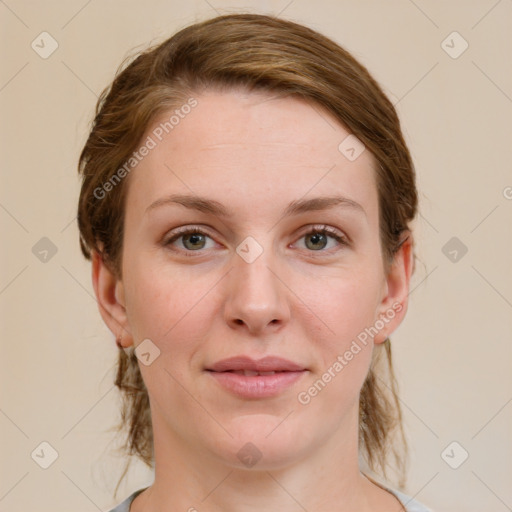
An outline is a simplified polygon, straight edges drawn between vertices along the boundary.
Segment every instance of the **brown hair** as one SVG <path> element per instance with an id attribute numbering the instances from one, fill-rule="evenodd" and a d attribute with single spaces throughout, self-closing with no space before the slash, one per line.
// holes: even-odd
<path id="1" fill-rule="evenodd" d="M 88 260 L 93 250 L 98 252 L 117 277 L 122 277 L 121 259 L 123 237 L 124 203 L 128 179 L 121 180 L 105 192 L 104 184 L 111 179 L 137 148 L 150 123 L 160 114 L 184 104 L 192 95 L 211 88 L 228 90 L 242 87 L 249 91 L 262 91 L 305 99 L 325 109 L 364 143 L 376 160 L 376 181 L 378 190 L 380 234 L 384 262 L 387 270 L 418 209 L 414 166 L 402 134 L 398 117 L 392 104 L 369 72 L 344 49 L 328 38 L 300 24 L 266 15 L 236 14 L 220 16 L 186 27 L 167 40 L 144 51 L 129 63 L 125 61 L 120 67 L 112 84 L 103 91 L 98 101 L 92 128 L 79 160 L 79 171 L 83 178 L 78 209 L 81 250 Z M 371 367 L 360 393 L 360 451 L 370 470 L 381 471 L 385 477 L 391 451 L 403 486 L 406 450 L 400 407 L 392 363 L 390 342 L 388 338 L 384 344 L 376 347 Z M 125 449 L 131 455 L 137 455 L 151 468 L 153 463 L 153 437 L 148 395 L 133 351 L 120 350 L 116 383 L 123 395 L 121 427 L 128 429 Z M 401 434 L 400 443 L 395 442 L 395 434 Z"/>

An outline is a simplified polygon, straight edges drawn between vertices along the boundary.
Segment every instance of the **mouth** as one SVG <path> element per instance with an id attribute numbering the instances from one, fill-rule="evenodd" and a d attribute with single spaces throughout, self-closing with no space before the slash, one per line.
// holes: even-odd
<path id="1" fill-rule="evenodd" d="M 308 372 L 307 368 L 294 362 L 279 357 L 269 356 L 259 360 L 254 360 L 246 356 L 238 356 L 219 361 L 206 370 L 223 389 L 236 396 L 247 399 L 258 399 L 274 397 L 280 394 L 293 385 Z"/>
<path id="2" fill-rule="evenodd" d="M 239 375 L 250 376 L 265 376 L 274 375 L 277 373 L 283 373 L 285 372 L 277 371 L 269 371 L 261 372 L 249 370 L 228 370 L 227 372 Z M 227 373 L 225 372 L 218 372 L 221 373 Z"/>
<path id="3" fill-rule="evenodd" d="M 289 360 L 275 356 L 267 356 L 256 361 L 248 356 L 241 355 L 221 360 L 215 363 L 211 367 L 205 368 L 209 371 L 218 372 L 243 372 L 259 374 L 272 374 L 280 372 L 294 372 L 307 370 L 304 366 Z"/>

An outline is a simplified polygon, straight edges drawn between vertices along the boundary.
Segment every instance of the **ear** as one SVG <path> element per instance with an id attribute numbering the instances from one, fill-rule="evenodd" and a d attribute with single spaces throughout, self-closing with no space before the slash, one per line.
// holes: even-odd
<path id="1" fill-rule="evenodd" d="M 375 326 L 379 327 L 378 332 L 374 337 L 374 344 L 383 343 L 400 324 L 405 316 L 407 310 L 410 279 L 414 269 L 413 252 L 413 240 L 411 231 L 405 231 L 402 235 L 402 242 L 393 259 L 387 271 L 382 299 L 377 310 L 377 315 Z"/>
<path id="2" fill-rule="evenodd" d="M 122 281 L 116 278 L 104 261 L 100 252 L 92 251 L 92 281 L 100 313 L 105 323 L 123 348 L 126 348 L 133 344 L 133 341 L 127 317 L 125 304 L 124 287 Z"/>

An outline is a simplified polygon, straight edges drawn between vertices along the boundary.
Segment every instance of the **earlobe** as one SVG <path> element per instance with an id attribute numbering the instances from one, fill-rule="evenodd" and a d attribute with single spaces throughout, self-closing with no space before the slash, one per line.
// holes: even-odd
<path id="1" fill-rule="evenodd" d="M 124 286 L 121 280 L 118 280 L 103 260 L 102 255 L 96 251 L 92 251 L 92 278 L 93 286 L 100 313 L 104 321 L 117 340 L 121 339 L 122 347 L 128 347 L 133 343 L 127 317 L 125 305 Z"/>
<path id="2" fill-rule="evenodd" d="M 380 320 L 379 324 L 382 328 L 374 338 L 374 343 L 378 344 L 383 342 L 398 328 L 406 314 L 408 303 L 409 285 L 414 263 L 413 260 L 413 243 L 412 234 L 409 230 L 402 234 L 402 242 L 399 248 L 396 252 L 386 277 L 385 292 L 379 307 L 376 323 Z"/>

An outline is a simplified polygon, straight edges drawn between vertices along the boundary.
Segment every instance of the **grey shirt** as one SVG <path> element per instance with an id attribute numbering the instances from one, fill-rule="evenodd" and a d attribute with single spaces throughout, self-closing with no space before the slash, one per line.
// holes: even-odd
<path id="1" fill-rule="evenodd" d="M 403 505 L 407 512 L 432 512 L 431 510 L 423 505 L 412 498 L 401 492 L 388 488 L 387 490 L 397 497 L 397 498 Z M 109 512 L 129 512 L 131 504 L 135 497 L 147 488 L 144 488 L 136 491 L 132 494 L 116 507 Z"/>

